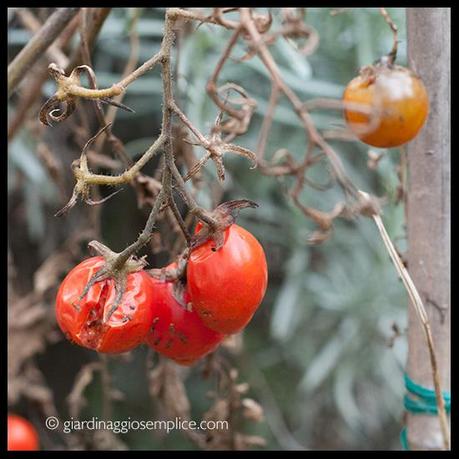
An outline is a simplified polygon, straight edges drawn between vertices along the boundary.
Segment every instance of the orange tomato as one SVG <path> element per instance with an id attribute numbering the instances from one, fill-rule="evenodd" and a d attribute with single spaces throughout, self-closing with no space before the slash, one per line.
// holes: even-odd
<path id="1" fill-rule="evenodd" d="M 361 141 L 369 145 L 382 148 L 396 147 L 404 144 L 414 138 L 422 128 L 428 115 L 429 103 L 427 91 L 421 79 L 411 71 L 401 66 L 391 66 L 377 65 L 365 67 L 360 74 L 347 85 L 343 95 L 344 109 L 344 115 L 348 126 Z"/>

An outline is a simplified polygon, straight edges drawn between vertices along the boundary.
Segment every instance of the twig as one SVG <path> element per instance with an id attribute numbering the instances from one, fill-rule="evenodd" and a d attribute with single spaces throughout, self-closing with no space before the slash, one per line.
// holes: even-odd
<path id="1" fill-rule="evenodd" d="M 26 81 L 31 83 L 29 84 L 23 84 L 23 91 L 20 91 L 20 97 L 15 108 L 15 112 L 14 117 L 8 125 L 8 143 L 13 139 L 26 118 L 31 108 L 41 93 L 41 89 L 48 76 L 47 66 L 40 63 L 37 63 L 32 70 L 28 74 Z"/>
<path id="2" fill-rule="evenodd" d="M 32 38 L 28 43 L 18 54 L 8 66 L 8 98 L 13 91 L 25 76 L 28 70 L 39 58 L 42 54 L 53 42 L 71 20 L 78 12 L 80 8 L 60 8 L 52 14 L 41 28 Z"/>
<path id="3" fill-rule="evenodd" d="M 215 68 L 213 73 L 206 86 L 206 90 L 211 97 L 219 108 L 225 112 L 236 118 L 241 118 L 242 114 L 237 110 L 234 109 L 223 102 L 218 95 L 217 86 L 217 80 L 220 73 L 226 61 L 229 57 L 231 52 L 237 41 L 242 31 L 241 27 L 238 27 L 233 33 Z"/>
<path id="4" fill-rule="evenodd" d="M 89 51 L 91 51 L 92 47 L 95 42 L 104 23 L 112 8 L 90 8 L 91 13 L 87 26 L 87 34 L 86 38 Z M 66 71 L 70 71 L 82 63 L 81 47 L 77 47 L 77 48 L 70 58 L 68 66 L 66 67 Z"/>
<path id="5" fill-rule="evenodd" d="M 20 101 L 16 107 L 14 118 L 8 126 L 8 141 L 10 142 L 15 136 L 27 115 L 30 108 L 41 95 L 42 93 L 41 89 L 47 78 L 48 74 L 46 67 L 40 68 L 38 63 L 31 71 L 28 77 L 27 77 L 31 84 L 23 84 L 24 92 L 21 96 Z M 67 26 L 60 35 L 59 43 L 61 50 L 66 47 L 76 31 L 78 24 L 79 15 L 75 15 Z"/>
<path id="6" fill-rule="evenodd" d="M 268 141 L 269 133 L 271 128 L 276 107 L 277 107 L 279 95 L 279 87 L 273 84 L 271 87 L 271 93 L 269 101 L 267 110 L 264 117 L 262 125 L 260 131 L 258 143 L 256 152 L 259 161 L 263 159 L 265 154 L 267 139 Z"/>
<path id="7" fill-rule="evenodd" d="M 130 74 L 134 71 L 138 61 L 140 44 L 139 41 L 139 37 L 137 31 L 137 25 L 139 17 L 139 13 L 138 9 L 136 9 L 131 21 L 129 34 L 130 38 L 130 46 L 131 48 L 129 58 L 126 64 L 123 74 L 123 78 L 127 77 Z M 109 107 L 105 116 L 105 120 L 106 124 L 114 123 L 117 112 L 117 108 L 113 105 Z M 121 103 L 124 97 L 124 93 L 112 99 L 116 102 Z"/>
<path id="8" fill-rule="evenodd" d="M 392 49 L 387 56 L 388 62 L 389 64 L 393 64 L 395 61 L 397 56 L 398 40 L 398 29 L 396 25 L 393 21 L 392 19 L 385 8 L 380 8 L 380 12 L 384 19 L 391 29 L 393 33 L 393 45 Z"/>
<path id="9" fill-rule="evenodd" d="M 19 8 L 16 13 L 25 27 L 29 29 L 32 33 L 37 33 L 43 25 L 40 22 L 29 9 L 25 8 Z M 68 63 L 68 59 L 58 46 L 53 42 L 46 51 L 46 53 L 51 60 L 57 62 L 60 67 L 66 67 Z"/>
<path id="10" fill-rule="evenodd" d="M 432 368 L 432 374 L 436 397 L 440 425 L 445 449 L 450 449 L 450 437 L 446 411 L 441 389 L 440 378 L 435 350 L 429 319 L 422 300 L 415 285 L 398 254 L 386 230 L 379 214 L 373 214 L 373 219 L 378 228 L 382 239 L 409 296 L 411 301 L 410 303 L 414 308 L 424 331 Z M 364 198 L 368 198 L 368 194 L 361 191 L 359 191 Z"/>

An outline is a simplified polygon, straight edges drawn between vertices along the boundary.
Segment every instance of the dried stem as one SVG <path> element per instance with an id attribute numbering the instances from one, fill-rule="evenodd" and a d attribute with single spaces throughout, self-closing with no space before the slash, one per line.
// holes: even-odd
<path id="1" fill-rule="evenodd" d="M 398 40 L 398 29 L 396 25 L 390 16 L 385 8 L 380 8 L 380 12 L 384 19 L 391 29 L 393 33 L 393 45 L 392 49 L 387 56 L 388 62 L 390 65 L 394 64 L 397 56 Z"/>
<path id="2" fill-rule="evenodd" d="M 414 308 L 424 331 L 432 368 L 432 375 L 438 409 L 439 420 L 445 449 L 450 449 L 450 437 L 446 410 L 441 388 L 440 378 L 434 344 L 429 319 L 422 300 L 415 285 L 398 254 L 384 226 L 380 215 L 374 213 L 373 217 L 388 252 L 410 298 L 410 303 Z M 365 192 L 359 191 L 365 198 L 369 196 Z"/>
<path id="3" fill-rule="evenodd" d="M 15 108 L 15 114 L 8 126 L 8 141 L 10 142 L 15 136 L 22 125 L 28 114 L 31 106 L 35 103 L 41 92 L 41 89 L 48 76 L 47 68 L 44 64 L 42 67 L 38 62 L 29 73 L 26 82 L 31 84 L 23 84 L 24 88 L 23 91 L 19 91 L 20 95 L 19 99 Z"/>
<path id="4" fill-rule="evenodd" d="M 41 28 L 32 38 L 28 43 L 18 54 L 8 66 L 8 96 L 10 96 L 16 87 L 26 75 L 28 70 L 50 46 L 67 25 L 78 12 L 80 8 L 59 8 L 52 14 Z"/>
<path id="5" fill-rule="evenodd" d="M 88 18 L 87 29 L 87 34 L 86 38 L 88 50 L 91 51 L 92 47 L 96 40 L 103 25 L 111 10 L 111 8 L 89 8 L 90 13 L 90 18 Z M 77 66 L 83 63 L 81 52 L 81 47 L 78 47 L 70 58 L 70 62 L 66 68 L 66 71 L 71 71 Z"/>
<path id="6" fill-rule="evenodd" d="M 130 46 L 131 48 L 129 58 L 126 64 L 123 74 L 124 79 L 134 71 L 138 61 L 140 44 L 139 41 L 139 37 L 137 31 L 137 25 L 139 17 L 139 11 L 140 10 L 136 9 L 131 22 L 129 35 L 130 39 Z M 106 124 L 114 123 L 117 112 L 117 107 L 113 105 L 109 107 L 105 116 L 105 120 Z M 121 103 L 124 97 L 124 93 L 112 99 L 116 102 Z"/>
<path id="7" fill-rule="evenodd" d="M 271 85 L 271 92 L 267 110 L 265 115 L 263 121 L 260 132 L 257 149 L 256 153 L 259 160 L 263 160 L 265 154 L 266 146 L 269 135 L 271 128 L 276 107 L 277 107 L 279 96 L 279 87 L 276 85 Z"/>
<path id="8" fill-rule="evenodd" d="M 16 13 L 24 26 L 29 30 L 34 33 L 38 32 L 42 26 L 40 22 L 30 10 L 26 8 L 19 8 Z M 66 56 L 57 45 L 56 43 L 52 43 L 46 51 L 47 56 L 53 61 L 56 61 L 60 67 L 66 67 L 68 63 L 68 59 Z"/>

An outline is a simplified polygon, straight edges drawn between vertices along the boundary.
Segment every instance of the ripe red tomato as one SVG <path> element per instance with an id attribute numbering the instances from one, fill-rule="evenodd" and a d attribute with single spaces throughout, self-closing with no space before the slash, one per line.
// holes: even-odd
<path id="1" fill-rule="evenodd" d="M 249 232 L 235 223 L 225 229 L 223 246 L 217 251 L 214 246 L 214 242 L 210 240 L 203 245 L 192 251 L 187 268 L 187 286 L 195 309 L 205 324 L 212 329 L 227 334 L 237 333 L 248 324 L 263 298 L 267 287 L 267 265 L 264 250 L 255 237 Z M 196 226 L 196 232 L 200 231 L 201 225 Z"/>
<path id="2" fill-rule="evenodd" d="M 93 257 L 84 261 L 71 270 L 63 281 L 57 294 L 56 305 L 56 316 L 59 326 L 69 339 L 79 345 L 104 353 L 119 353 L 128 351 L 142 343 L 149 329 L 153 316 L 151 305 L 151 300 L 153 293 L 153 285 L 148 274 L 143 271 L 134 272 L 127 275 L 126 289 L 120 303 L 107 322 L 103 323 L 103 316 L 104 310 L 108 311 L 114 303 L 116 294 L 114 279 L 109 279 L 96 282 L 89 290 L 86 296 L 79 302 L 79 298 L 89 280 L 104 264 L 104 257 Z"/>
<path id="3" fill-rule="evenodd" d="M 152 300 L 152 307 L 154 311 L 154 316 L 150 332 L 147 336 L 146 341 L 151 348 L 182 365 L 191 365 L 198 360 L 215 349 L 225 336 L 206 327 L 194 310 L 187 290 L 183 287 L 179 290 L 176 283 L 152 278 L 154 289 Z"/>
<path id="4" fill-rule="evenodd" d="M 33 425 L 28 421 L 22 417 L 9 413 L 7 421 L 7 449 L 10 451 L 34 451 L 39 450 L 39 437 Z"/>
<path id="5" fill-rule="evenodd" d="M 385 148 L 400 146 L 414 138 L 422 128 L 427 117 L 429 106 L 429 102 L 426 89 L 420 78 L 408 69 L 398 66 L 389 67 L 383 66 L 370 66 L 363 69 L 360 75 L 355 78 L 347 85 L 343 97 L 345 105 L 344 113 L 346 121 L 349 127 L 360 140 L 369 145 Z M 357 111 L 361 107 L 370 113 L 364 113 Z M 351 108 L 348 104 L 354 104 L 357 108 Z"/>

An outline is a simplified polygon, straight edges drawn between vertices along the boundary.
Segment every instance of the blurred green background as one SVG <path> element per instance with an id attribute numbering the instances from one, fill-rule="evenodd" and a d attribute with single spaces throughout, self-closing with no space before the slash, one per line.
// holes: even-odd
<path id="1" fill-rule="evenodd" d="M 248 198 L 258 202 L 260 208 L 241 212 L 239 223 L 255 234 L 266 250 L 269 268 L 269 288 L 261 307 L 243 334 L 243 349 L 229 358 L 240 371 L 240 380 L 250 383 L 249 395 L 262 405 L 266 414 L 262 423 L 246 423 L 241 430 L 265 437 L 268 449 L 398 449 L 402 417 L 403 371 L 407 348 L 404 334 L 389 347 L 393 323 L 405 331 L 407 302 L 404 291 L 372 221 L 361 217 L 352 221 L 338 220 L 331 238 L 320 246 L 310 246 L 306 240 L 315 226 L 295 207 L 285 192 L 292 183 L 289 178 L 278 179 L 262 175 L 242 158 L 225 155 L 226 175 L 224 199 Z M 307 8 L 304 22 L 315 27 L 321 37 L 318 49 L 309 57 L 302 56 L 283 38 L 270 48 L 286 82 L 303 101 L 320 97 L 339 99 L 347 82 L 356 75 L 360 66 L 369 64 L 390 51 L 393 37 L 377 8 L 354 8 L 333 16 L 329 8 Z M 22 204 L 24 229 L 17 234 L 14 214 L 9 219 L 11 248 L 24 294 L 30 286 L 34 268 L 50 254 L 50 225 L 57 225 L 48 217 L 59 207 L 58 192 L 35 153 L 35 139 L 23 128 L 9 146 L 8 183 L 10 210 Z M 178 99 L 187 116 L 204 132 L 208 132 L 218 112 L 204 89 L 231 32 L 218 27 L 203 25 L 181 38 L 176 85 Z M 403 204 L 396 204 L 397 173 L 400 150 L 386 150 L 376 170 L 367 168 L 367 145 L 331 140 L 350 177 L 359 188 L 387 198 L 383 217 L 389 233 L 401 251 L 406 249 Z M 157 135 L 161 113 L 161 78 L 156 69 L 131 85 L 123 102 L 137 111 L 133 114 L 120 111 L 113 129 L 134 156 L 143 152 Z M 114 403 L 113 418 L 151 419 L 155 401 L 150 402 L 145 375 L 146 349 L 138 348 L 126 361 L 114 358 L 108 360 L 114 387 L 123 393 L 124 400 Z M 99 360 L 96 354 L 58 339 L 35 356 L 63 420 L 70 417 L 65 399 L 72 386 L 74 376 L 84 363 Z M 119 80 L 130 51 L 128 33 L 132 9 L 114 8 L 104 24 L 92 55 L 99 86 L 106 87 Z M 241 85 L 258 103 L 249 131 L 234 142 L 254 150 L 270 91 L 270 81 L 258 57 L 242 63 L 227 61 L 218 83 L 231 81 Z M 146 213 L 136 210 L 134 191 L 126 189 L 102 207 L 102 241 L 117 250 L 134 240 L 145 221 Z M 306 146 L 305 133 L 287 101 L 282 99 L 274 117 L 266 154 L 268 159 L 280 148 L 287 148 L 297 159 L 303 156 Z M 140 64 L 157 52 L 162 34 L 164 9 L 146 8 L 139 12 Z M 132 449 L 195 449 L 194 445 L 178 432 L 160 437 L 150 432 L 132 432 L 118 437 Z M 202 377 L 198 367 L 186 373 L 185 381 L 195 420 L 210 406 L 205 394 L 213 385 Z M 322 193 L 306 187 L 301 196 L 302 201 L 328 212 L 343 195 L 336 186 Z M 97 375 L 84 393 L 88 400 L 81 417 L 101 416 L 101 381 Z M 317 110 L 312 113 L 319 130 L 344 127 L 340 111 Z M 387 9 L 400 29 L 398 63 L 406 64 L 405 12 L 401 7 Z M 32 36 L 12 20 L 8 31 L 9 49 L 13 56 Z M 310 170 L 307 177 L 322 184 L 327 179 L 327 168 L 319 166 Z M 197 197 L 204 207 L 211 208 L 210 186 L 203 186 Z M 218 187 L 214 165 L 209 162 L 204 175 L 212 187 Z M 19 402 L 15 409 L 34 419 L 34 407 Z M 168 261 L 166 253 L 148 257 L 154 268 Z M 63 444 L 58 438 L 41 431 L 49 448 Z M 54 83 L 49 79 L 43 87 L 43 100 L 54 92 Z M 280 21 L 279 9 L 272 9 L 274 30 Z M 232 55 L 239 58 L 246 52 L 240 43 Z M 32 262 L 23 255 L 24 247 L 33 255 Z M 133 218 L 133 225 L 125 225 L 124 218 Z M 14 101 L 8 106 L 12 115 L 15 109 Z"/>

